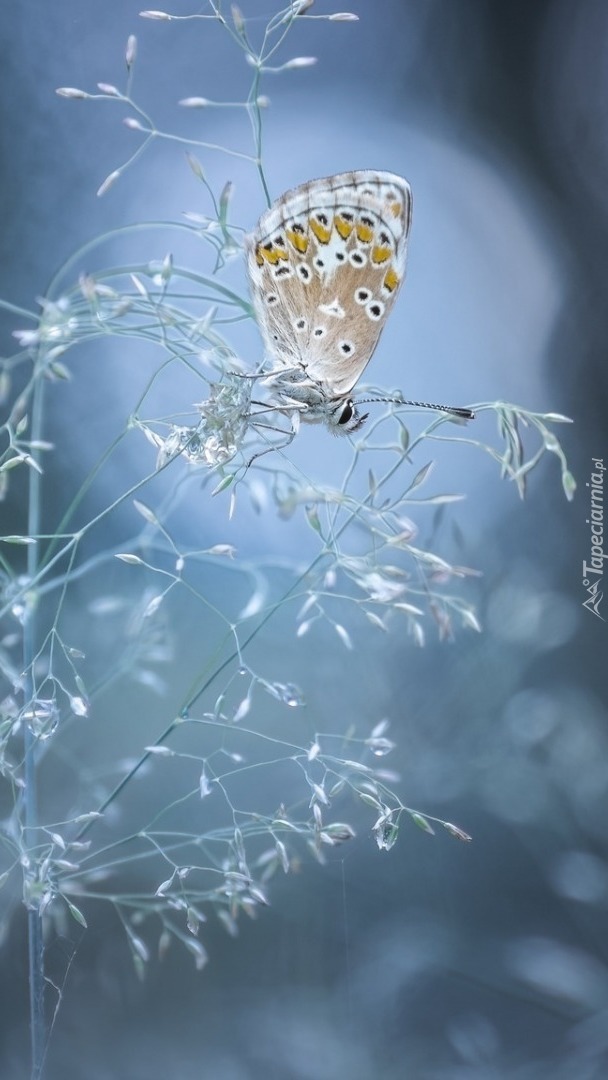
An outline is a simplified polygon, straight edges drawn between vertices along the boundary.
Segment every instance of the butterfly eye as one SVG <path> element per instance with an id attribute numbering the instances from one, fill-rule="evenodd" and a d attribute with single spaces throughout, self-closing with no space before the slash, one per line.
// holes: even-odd
<path id="1" fill-rule="evenodd" d="M 359 414 L 353 401 L 349 399 L 334 407 L 331 423 L 335 434 L 349 434 L 353 433 L 361 428 L 369 414 Z"/>

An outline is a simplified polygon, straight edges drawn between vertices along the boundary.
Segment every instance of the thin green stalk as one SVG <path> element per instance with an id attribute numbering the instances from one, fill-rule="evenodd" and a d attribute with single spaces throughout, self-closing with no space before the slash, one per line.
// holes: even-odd
<path id="1" fill-rule="evenodd" d="M 44 948 L 41 917 L 37 892 L 28 899 L 28 955 L 31 1055 L 31 1080 L 42 1080 L 46 1044 Z M 25 785 L 23 799 L 23 837 L 25 853 L 35 852 L 38 817 L 36 762 L 36 739 L 30 721 L 24 723 L 24 775 Z M 33 665 L 37 633 L 36 598 L 26 605 L 23 632 L 24 683 L 24 706 L 34 709 L 33 699 L 35 695 Z M 33 468 L 30 472 L 28 508 L 28 535 L 36 537 L 40 531 L 41 497 L 41 474 Z M 44 380 L 39 376 L 34 392 L 32 407 L 32 440 L 40 440 L 42 436 L 44 400 Z M 28 546 L 27 561 L 28 579 L 33 581 L 37 572 L 38 556 L 37 543 Z M 25 872 L 37 877 L 35 866 L 30 865 Z M 38 857 L 34 854 L 29 856 L 32 862 Z"/>

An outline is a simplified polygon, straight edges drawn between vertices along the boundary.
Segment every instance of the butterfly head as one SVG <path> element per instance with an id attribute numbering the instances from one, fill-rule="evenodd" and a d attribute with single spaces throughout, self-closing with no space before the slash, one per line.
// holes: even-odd
<path id="1" fill-rule="evenodd" d="M 328 424 L 333 434 L 352 434 L 361 428 L 365 422 L 369 414 L 368 413 L 360 414 L 354 402 L 351 398 L 344 398 L 333 404 L 327 418 Z"/>

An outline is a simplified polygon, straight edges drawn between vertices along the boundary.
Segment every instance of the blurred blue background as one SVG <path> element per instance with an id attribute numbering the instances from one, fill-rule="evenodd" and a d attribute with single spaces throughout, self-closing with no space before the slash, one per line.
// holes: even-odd
<path id="1" fill-rule="evenodd" d="M 560 429 L 579 488 L 572 505 L 563 496 L 554 459 L 532 474 L 526 503 L 497 478 L 496 467 L 466 446 L 437 454 L 441 488 L 468 495 L 455 514 L 465 544 L 446 539 L 447 553 L 484 573 L 467 594 L 477 602 L 484 632 L 415 650 L 409 638 L 359 629 L 353 655 L 323 633 L 296 643 L 290 613 L 283 613 L 264 638 L 263 661 L 304 688 L 309 720 L 296 710 L 284 723 L 341 728 L 390 716 L 404 801 L 459 824 L 475 837 L 471 845 L 405 828 L 391 853 L 379 852 L 365 829 L 323 867 L 304 861 L 301 874 L 274 879 L 271 909 L 233 940 L 211 924 L 205 937 L 212 963 L 198 975 L 187 957 L 171 956 L 138 982 L 119 925 L 100 906 L 71 964 L 48 1058 L 50 1080 L 165 1078 L 229 1080 L 367 1080 L 377 1078 L 601 1080 L 608 1068 L 608 969 L 606 957 L 608 761 L 604 622 L 582 608 L 581 564 L 588 552 L 587 489 L 592 457 L 608 457 L 606 402 L 608 163 L 607 82 L 608 7 L 600 0 L 495 3 L 490 0 L 352 0 L 359 23 L 302 21 L 281 55 L 316 55 L 319 64 L 267 80 L 264 153 L 272 196 L 307 179 L 353 168 L 385 168 L 408 177 L 415 195 L 408 279 L 374 358 L 369 380 L 419 398 L 465 404 L 497 398 L 573 416 L 574 426 Z M 0 295 L 28 308 L 66 257 L 96 234 L 138 220 L 166 220 L 209 209 L 178 145 L 157 143 L 101 200 L 94 195 L 102 179 L 136 148 L 138 136 L 122 126 L 123 106 L 60 100 L 54 88 L 122 82 L 127 35 L 138 36 L 136 95 L 163 129 L 248 149 L 246 117 L 230 110 L 180 111 L 177 100 L 193 95 L 235 101 L 246 95 L 251 73 L 217 25 L 141 21 L 141 3 L 24 0 L 3 12 L 2 57 Z M 126 417 L 159 356 L 151 349 L 95 344 L 83 350 L 70 385 L 51 387 L 51 433 L 61 444 L 50 474 L 53 498 L 61 505 Z M 227 522 L 226 503 L 202 493 L 175 524 L 191 544 L 234 543 L 242 556 L 279 563 L 313 556 L 316 538 L 301 522 L 243 511 Z M 150 696 L 144 708 L 117 692 L 71 748 L 86 787 L 96 765 L 134 753 L 162 729 L 168 701 Z M 24 926 L 16 913 L 2 948 L 0 1062 L 9 1080 L 27 1075 Z M 214 189 L 234 181 L 233 219 L 251 228 L 265 205 L 253 169 L 235 158 L 199 153 Z M 348 461 L 349 448 L 315 427 L 300 435 L 289 454 L 310 476 L 336 482 Z M 142 441 L 132 440 L 84 507 L 88 518 L 141 472 Z M 179 658 L 162 670 L 169 698 L 202 633 L 196 612 L 174 610 L 184 637 L 172 646 Z M 112 244 L 105 261 L 164 258 L 168 240 L 153 233 Z M 246 600 L 238 574 L 221 570 L 214 585 L 227 609 Z M 230 340 L 251 366 L 261 355 L 256 327 L 246 325 Z M 241 0 L 244 16 L 262 20 L 273 8 L 261 0 Z M 115 544 L 134 526 L 127 511 L 101 542 Z M 185 242 L 179 260 L 203 267 L 204 248 Z M 74 602 L 74 625 L 100 584 L 93 581 Z M 49 807 L 65 780 L 59 764 L 47 780 Z M 72 948 L 55 941 L 50 956 L 59 973 Z M 226 277 L 243 290 L 245 271 L 237 259 Z M 120 567 L 106 589 L 124 591 L 127 578 Z M 429 511 L 418 519 L 423 537 L 433 530 Z M 16 320 L 3 318 L 6 352 Z M 16 495 L 2 513 L 20 520 Z M 332 10 L 320 0 L 310 14 Z M 175 14 L 192 10 L 176 0 Z"/>

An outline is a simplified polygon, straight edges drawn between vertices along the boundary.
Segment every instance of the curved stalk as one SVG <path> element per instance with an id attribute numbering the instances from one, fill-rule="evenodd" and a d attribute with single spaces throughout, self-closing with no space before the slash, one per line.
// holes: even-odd
<path id="1" fill-rule="evenodd" d="M 36 762 L 37 740 L 30 721 L 24 719 L 24 789 L 22 803 L 22 817 L 24 854 L 27 858 L 25 872 L 33 883 L 33 888 L 28 898 L 28 961 L 31 1051 L 31 1080 L 42 1080 L 46 1042 L 44 948 L 42 929 L 42 917 L 39 906 L 40 895 L 37 887 L 36 848 L 38 809 Z M 24 665 L 23 700 L 25 711 L 34 709 L 35 692 L 33 666 L 37 635 L 37 607 L 35 597 L 26 603 L 23 630 L 23 655 Z M 40 532 L 41 494 L 42 475 L 35 469 L 31 469 L 28 502 L 28 536 L 37 537 Z M 42 436 L 44 405 L 44 380 L 39 374 L 34 390 L 32 406 L 32 440 L 40 440 Z M 28 580 L 34 579 L 38 569 L 38 544 L 28 545 L 27 560 Z"/>

